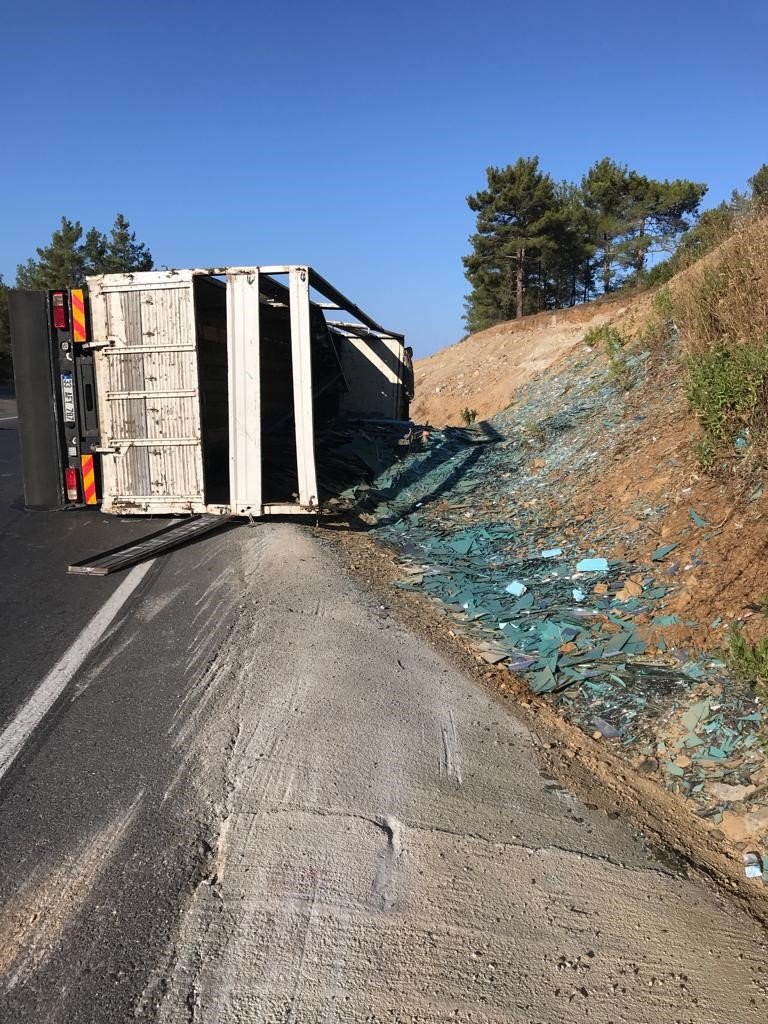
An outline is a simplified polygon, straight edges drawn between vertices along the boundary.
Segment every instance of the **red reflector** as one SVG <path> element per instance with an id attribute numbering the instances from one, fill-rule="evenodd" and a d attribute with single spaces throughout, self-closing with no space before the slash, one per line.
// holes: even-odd
<path id="1" fill-rule="evenodd" d="M 71 502 L 77 502 L 79 497 L 78 476 L 77 469 L 68 466 L 65 470 L 65 484 L 67 500 Z"/>
<path id="2" fill-rule="evenodd" d="M 52 304 L 53 324 L 56 329 L 66 330 L 68 325 L 67 320 L 67 312 L 65 300 L 65 296 L 63 292 L 54 292 L 52 296 Z"/>

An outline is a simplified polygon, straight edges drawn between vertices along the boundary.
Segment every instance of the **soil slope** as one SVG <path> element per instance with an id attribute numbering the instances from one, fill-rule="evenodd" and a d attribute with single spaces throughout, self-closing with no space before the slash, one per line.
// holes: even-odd
<path id="1" fill-rule="evenodd" d="M 478 410 L 477 437 L 496 440 L 463 467 L 450 462 L 450 472 L 438 479 L 446 447 L 437 431 L 435 452 L 425 469 L 436 475 L 432 494 L 409 493 L 407 541 L 414 552 L 418 528 L 439 540 L 475 529 L 478 545 L 490 528 L 508 537 L 497 551 L 492 537 L 479 551 L 476 577 L 465 549 L 458 551 L 456 613 L 468 626 L 482 619 L 487 582 L 496 572 L 504 582 L 523 580 L 523 590 L 542 591 L 545 578 L 525 579 L 527 548 L 550 549 L 573 561 L 588 556 L 628 567 L 622 591 L 582 579 L 585 601 L 607 594 L 621 606 L 638 595 L 638 613 L 632 621 L 644 646 L 644 656 L 656 665 L 681 667 L 691 684 L 651 723 L 653 736 L 635 762 L 674 793 L 693 797 L 713 828 L 741 852 L 755 848 L 768 852 L 768 771 L 765 738 L 756 735 L 742 752 L 706 745 L 690 729 L 681 737 L 677 723 L 697 703 L 719 715 L 730 698 L 750 699 L 765 723 L 765 688 L 750 688 L 756 673 L 742 660 L 746 682 L 734 666 L 729 653 L 739 632 L 751 645 L 768 641 L 768 586 L 766 582 L 768 493 L 755 461 L 744 457 L 738 446 L 722 452 L 712 474 L 703 471 L 695 453 L 700 427 L 686 397 L 687 372 L 676 326 L 654 314 L 651 294 L 537 317 L 485 331 L 416 364 L 418 396 L 413 416 L 434 425 L 460 423 L 463 408 Z M 613 323 L 626 341 L 620 352 L 609 353 L 603 343 L 585 345 L 588 328 Z M 617 699 L 609 709 L 624 730 L 628 720 Z M 648 696 L 642 686 L 627 691 L 642 709 Z M 557 655 L 578 657 L 565 642 Z M 620 630 L 627 618 L 608 622 L 612 630 Z M 647 604 L 657 589 L 660 605 Z M 412 556 L 431 565 L 428 554 Z M 432 559 L 439 568 L 448 555 Z"/>
<path id="2" fill-rule="evenodd" d="M 711 651 L 724 645 L 730 623 L 739 622 L 752 642 L 768 634 L 768 616 L 765 612 L 768 493 L 755 479 L 741 475 L 736 465 L 711 477 L 701 471 L 693 447 L 699 428 L 685 398 L 685 380 L 679 347 L 673 340 L 647 345 L 641 337 L 627 347 L 641 361 L 629 375 L 629 385 L 615 383 L 605 414 L 616 419 L 615 429 L 594 423 L 593 459 L 567 461 L 552 472 L 541 462 L 539 474 L 554 521 L 590 521 L 612 537 L 614 554 L 629 558 L 647 557 L 659 543 L 679 543 L 675 556 L 684 570 L 685 583 L 668 602 L 668 612 L 684 616 L 688 625 L 670 628 L 666 640 Z M 535 469 L 548 444 L 536 424 L 569 403 L 577 391 L 610 377 L 609 359 L 602 347 L 591 349 L 583 344 L 586 331 L 607 322 L 628 336 L 637 335 L 651 315 L 651 296 L 647 293 L 621 301 L 602 302 L 500 324 L 415 363 L 417 393 L 412 414 L 417 421 L 439 425 L 461 423 L 461 409 L 475 409 L 480 422 L 503 411 L 515 421 Z M 525 400 L 531 384 L 546 397 L 539 411 Z M 709 533 L 692 528 L 691 508 L 713 528 Z M 582 427 L 581 442 L 588 442 Z"/>
<path id="3" fill-rule="evenodd" d="M 415 362 L 416 395 L 410 412 L 416 421 L 438 426 L 462 423 L 461 413 L 465 408 L 474 409 L 482 421 L 508 406 L 515 391 L 539 372 L 557 363 L 579 344 L 589 329 L 623 319 L 648 302 L 646 295 L 632 300 L 622 299 L 604 300 L 575 308 L 542 313 L 500 324 Z"/>

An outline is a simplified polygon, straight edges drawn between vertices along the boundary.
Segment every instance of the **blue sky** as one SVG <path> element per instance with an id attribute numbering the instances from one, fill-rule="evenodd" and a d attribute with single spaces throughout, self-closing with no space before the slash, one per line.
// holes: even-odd
<path id="1" fill-rule="evenodd" d="M 3 159 L 0 163 L 0 274 L 12 282 L 16 265 L 49 239 L 62 214 L 106 230 L 120 209 L 162 266 L 308 262 L 386 325 L 405 332 L 419 356 L 460 338 L 465 284 L 460 260 L 474 224 L 464 198 L 484 185 L 484 169 L 536 153 L 555 178 L 578 179 L 593 161 L 607 154 L 651 176 L 692 178 L 710 184 L 704 205 L 715 205 L 768 159 L 768 7 L 753 0 L 624 3 L 562 0 L 535 4 L 415 0 L 370 4 L 343 0 L 270 2 L 176 0 L 55 4 L 30 0 L 4 9 L 0 86 L 3 98 Z"/>

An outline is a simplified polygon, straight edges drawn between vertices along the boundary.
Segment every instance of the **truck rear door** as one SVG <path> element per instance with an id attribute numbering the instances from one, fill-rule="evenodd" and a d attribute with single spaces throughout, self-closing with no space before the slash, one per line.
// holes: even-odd
<path id="1" fill-rule="evenodd" d="M 106 275 L 88 279 L 90 299 L 100 420 L 103 487 L 102 511 L 125 513 L 205 512 L 193 278 L 191 271 L 162 271 L 133 274 Z"/>

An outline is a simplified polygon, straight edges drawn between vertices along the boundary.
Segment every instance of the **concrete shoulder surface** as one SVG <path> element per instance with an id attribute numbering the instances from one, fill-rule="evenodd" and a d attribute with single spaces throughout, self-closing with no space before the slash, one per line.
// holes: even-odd
<path id="1" fill-rule="evenodd" d="M 539 1022 L 764 1021 L 768 1005 L 765 972 L 766 941 L 762 929 L 703 882 L 677 875 L 622 824 L 587 808 L 538 770 L 535 737 L 432 649 L 427 648 L 345 575 L 333 555 L 300 526 L 268 525 L 253 546 L 250 530 L 233 533 L 249 584 L 261 594 L 258 607 L 248 607 L 207 671 L 217 713 L 207 729 L 186 733 L 203 772 L 223 772 L 211 861 L 179 925 L 178 935 L 149 985 L 141 1014 L 168 1022 L 408 1021 Z"/>

